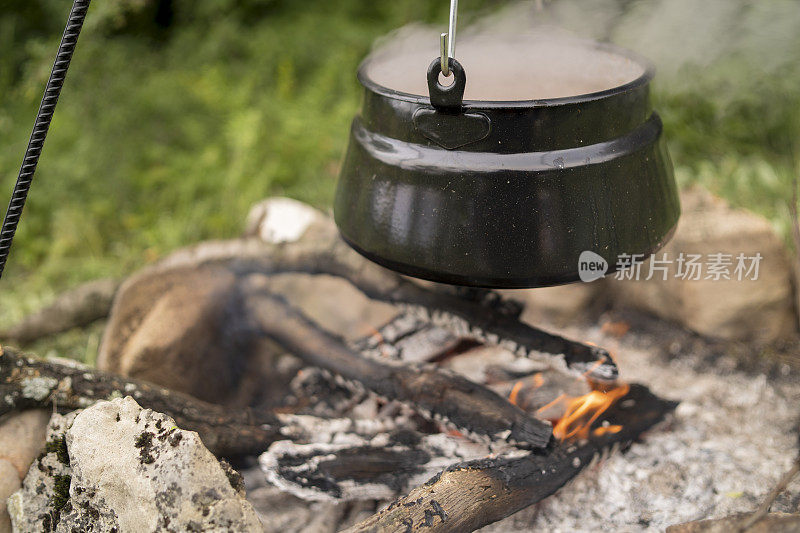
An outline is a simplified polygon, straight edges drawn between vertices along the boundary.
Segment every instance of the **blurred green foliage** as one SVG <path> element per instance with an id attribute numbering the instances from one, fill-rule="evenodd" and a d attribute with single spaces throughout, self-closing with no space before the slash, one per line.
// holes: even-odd
<path id="1" fill-rule="evenodd" d="M 404 24 L 418 21 L 445 24 L 449 2 L 414 0 L 118 0 L 114 2 L 96 0 L 90 9 L 0 291 L 0 325 L 14 321 L 68 286 L 96 277 L 121 276 L 179 246 L 210 238 L 230 237 L 240 232 L 249 206 L 267 196 L 281 193 L 327 209 L 331 202 L 340 159 L 360 94 L 354 71 L 376 38 Z M 599 3 L 615 14 L 594 36 L 631 46 L 654 58 L 661 70 L 653 99 L 664 120 L 680 181 L 702 183 L 738 204 L 760 211 L 787 231 L 785 200 L 789 197 L 800 130 L 800 12 L 795 1 L 752 2 L 729 0 L 711 2 L 728 20 L 721 30 L 700 19 L 694 31 L 723 46 L 709 62 L 667 53 L 688 44 L 678 30 L 685 30 L 698 4 L 682 0 L 604 0 Z M 0 24 L 0 199 L 7 202 L 71 0 L 6 0 Z M 570 0 L 551 1 L 552 22 L 586 26 L 585 4 Z M 508 4 L 500 0 L 461 0 L 462 25 Z M 67 343 L 78 355 L 96 340 L 96 332 Z M 662 13 L 664 4 L 679 6 Z"/>
<path id="2" fill-rule="evenodd" d="M 354 71 L 376 38 L 408 22 L 446 18 L 447 6 L 418 0 L 400 2 L 239 0 L 127 0 L 92 3 L 53 123 L 0 292 L 0 323 L 12 322 L 69 285 L 98 276 L 121 276 L 175 248 L 202 239 L 236 236 L 251 204 L 269 195 L 285 194 L 324 208 L 330 204 L 341 157 L 360 94 Z M 3 203 L 11 189 L 71 1 L 67 0 L 13 0 L 0 25 L 0 42 L 5 53 L 0 54 L 0 188 Z M 494 4 L 486 1 L 467 1 L 465 6 L 473 12 Z"/>

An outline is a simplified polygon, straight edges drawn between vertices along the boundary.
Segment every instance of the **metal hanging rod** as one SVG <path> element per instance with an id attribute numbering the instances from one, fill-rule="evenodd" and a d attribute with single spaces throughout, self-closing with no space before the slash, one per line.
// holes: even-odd
<path id="1" fill-rule="evenodd" d="M 440 46 L 441 68 L 442 74 L 446 77 L 450 75 L 449 58 L 455 58 L 455 50 L 456 34 L 457 20 L 458 0 L 451 0 L 450 7 L 449 25 L 448 32 L 440 34 Z"/>
<path id="2" fill-rule="evenodd" d="M 41 102 L 25 154 L 0 231 L 0 278 L 3 273 L 17 227 L 25 204 L 44 143 L 79 35 L 91 0 L 74 0 L 52 69 Z"/>

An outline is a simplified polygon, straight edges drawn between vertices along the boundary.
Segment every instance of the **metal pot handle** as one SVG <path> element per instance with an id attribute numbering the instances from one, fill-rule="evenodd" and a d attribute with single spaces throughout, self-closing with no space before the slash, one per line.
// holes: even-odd
<path id="1" fill-rule="evenodd" d="M 454 78 L 454 82 L 449 86 L 442 85 L 439 81 L 439 75 L 442 71 L 441 58 L 437 58 L 429 65 L 427 76 L 429 92 L 431 103 L 437 110 L 453 112 L 461 110 L 466 83 L 466 75 L 464 70 L 458 61 L 453 58 L 448 59 L 451 72 Z"/>

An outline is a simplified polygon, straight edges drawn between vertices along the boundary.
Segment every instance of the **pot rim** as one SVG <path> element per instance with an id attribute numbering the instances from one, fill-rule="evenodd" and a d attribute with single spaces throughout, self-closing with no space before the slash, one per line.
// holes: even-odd
<path id="1" fill-rule="evenodd" d="M 473 109 L 516 109 L 542 107 L 552 107 L 584 103 L 603 99 L 631 91 L 649 83 L 655 75 L 655 66 L 650 60 L 628 49 L 613 44 L 593 41 L 585 41 L 585 45 L 592 44 L 591 48 L 611 53 L 628 59 L 637 63 L 644 71 L 636 78 L 624 84 L 600 91 L 578 95 L 542 99 L 522 100 L 463 100 L 463 106 Z M 374 81 L 367 76 L 366 72 L 370 64 L 375 59 L 368 56 L 360 65 L 357 72 L 357 78 L 364 88 L 376 94 L 389 98 L 421 105 L 432 105 L 429 97 L 395 90 L 382 85 Z"/>

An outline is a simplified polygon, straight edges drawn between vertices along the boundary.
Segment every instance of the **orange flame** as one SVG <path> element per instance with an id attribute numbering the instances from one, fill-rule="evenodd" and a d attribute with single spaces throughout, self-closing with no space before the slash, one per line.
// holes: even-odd
<path id="1" fill-rule="evenodd" d="M 519 396 L 525 386 L 527 380 L 529 379 L 533 382 L 530 385 L 534 390 L 544 385 L 545 379 L 541 372 L 540 372 L 516 382 L 509 393 L 508 400 L 511 404 L 519 406 L 525 409 L 525 398 L 520 398 Z"/>
<path id="2" fill-rule="evenodd" d="M 564 414 L 555 425 L 553 429 L 554 436 L 562 441 L 573 438 L 583 439 L 588 437 L 593 423 L 609 408 L 628 393 L 630 388 L 626 383 L 605 392 L 598 390 L 594 390 L 583 396 L 572 398 L 562 395 L 552 402 L 538 410 L 543 411 L 557 403 L 562 401 L 566 403 L 566 408 Z M 595 430 L 594 434 L 598 436 L 609 432 L 614 433 L 622 429 L 621 426 L 608 426 Z"/>
<path id="3" fill-rule="evenodd" d="M 601 359 L 597 359 L 599 360 L 594 361 L 591 367 L 582 374 L 582 377 L 588 379 L 588 376 L 594 372 L 594 371 L 605 363 L 605 360 Z"/>
<path id="4" fill-rule="evenodd" d="M 523 381 L 517 381 L 513 387 L 509 395 L 508 400 L 512 405 L 518 405 L 517 400 L 518 402 L 518 395 L 523 385 Z"/>
<path id="5" fill-rule="evenodd" d="M 547 404 L 537 409 L 537 413 L 542 413 L 561 402 L 566 400 L 568 398 L 567 395 L 562 393 L 557 397 L 553 400 Z"/>

